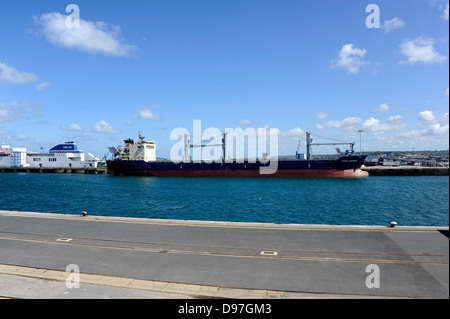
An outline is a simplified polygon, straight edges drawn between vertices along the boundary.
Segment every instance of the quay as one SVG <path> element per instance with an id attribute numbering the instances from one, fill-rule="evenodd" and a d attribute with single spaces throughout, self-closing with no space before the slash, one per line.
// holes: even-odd
<path id="1" fill-rule="evenodd" d="M 347 226 L 244 223 L 168 220 L 91 216 L 37 213 L 0 211 L 0 298 L 91 298 L 194 298 L 285 299 L 313 298 L 317 299 L 366 298 L 449 298 L 449 227 L 427 227 L 389 226 L 389 221 L 380 226 Z M 79 278 L 79 287 L 71 286 L 73 278 Z"/>
<path id="2" fill-rule="evenodd" d="M 107 174 L 109 170 L 105 167 L 97 167 L 93 168 L 89 167 L 83 168 L 72 168 L 68 167 L 54 168 L 28 167 L 0 167 L 0 172 L 9 173 L 62 173 L 85 174 Z"/>
<path id="3" fill-rule="evenodd" d="M 378 166 L 367 166 L 362 168 L 362 170 L 368 172 L 370 176 L 449 176 L 449 167 L 434 167 L 400 166 L 396 167 Z"/>

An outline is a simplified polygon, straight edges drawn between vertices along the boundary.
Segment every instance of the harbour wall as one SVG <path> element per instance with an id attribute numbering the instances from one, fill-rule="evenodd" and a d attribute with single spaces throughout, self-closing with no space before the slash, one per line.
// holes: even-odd
<path id="1" fill-rule="evenodd" d="M 0 172 L 11 173 L 63 173 L 86 174 L 107 174 L 109 170 L 105 167 L 89 168 L 51 168 L 29 167 L 0 167 Z"/>
<path id="2" fill-rule="evenodd" d="M 449 176 L 449 168 L 445 167 L 424 167 L 406 166 L 390 167 L 376 166 L 371 167 L 363 167 L 362 170 L 368 172 L 370 176 Z"/>

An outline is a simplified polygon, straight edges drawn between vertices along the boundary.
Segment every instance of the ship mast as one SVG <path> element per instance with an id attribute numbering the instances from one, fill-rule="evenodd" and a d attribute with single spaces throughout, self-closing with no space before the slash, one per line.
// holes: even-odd
<path id="1" fill-rule="evenodd" d="M 312 140 L 313 141 L 311 137 L 311 133 L 307 132 L 306 133 L 306 143 L 307 147 L 306 149 L 307 155 L 307 160 L 311 160 L 312 148 L 311 149 L 312 144 Z"/>

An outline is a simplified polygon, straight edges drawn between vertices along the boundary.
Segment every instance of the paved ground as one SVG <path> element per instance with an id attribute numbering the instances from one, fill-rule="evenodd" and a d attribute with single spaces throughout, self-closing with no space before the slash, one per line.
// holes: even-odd
<path id="1" fill-rule="evenodd" d="M 26 213 L 0 211 L 0 297 L 11 298 L 204 298 L 214 297 L 235 298 L 449 298 L 449 250 L 448 227 L 376 227 L 262 224 L 149 220 L 141 219 Z M 79 277 L 65 268 L 73 264 L 81 273 Z M 71 287 L 77 278 L 81 280 L 79 288 Z M 368 289 L 367 284 L 377 286 Z"/>

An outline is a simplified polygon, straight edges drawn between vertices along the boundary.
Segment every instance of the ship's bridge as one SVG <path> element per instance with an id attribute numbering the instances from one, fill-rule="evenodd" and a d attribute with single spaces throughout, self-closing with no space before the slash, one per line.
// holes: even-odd
<path id="1" fill-rule="evenodd" d="M 145 140 L 144 136 L 139 135 L 139 140 L 135 141 L 131 139 L 124 140 L 125 144 L 125 148 L 120 152 L 121 160 L 140 160 L 148 162 L 156 161 L 156 142 L 152 141 Z"/>
<path id="2" fill-rule="evenodd" d="M 66 143 L 56 145 L 56 146 L 49 150 L 51 151 L 48 152 L 53 153 L 81 153 L 81 152 L 78 148 L 77 144 L 73 142 L 64 142 Z"/>

